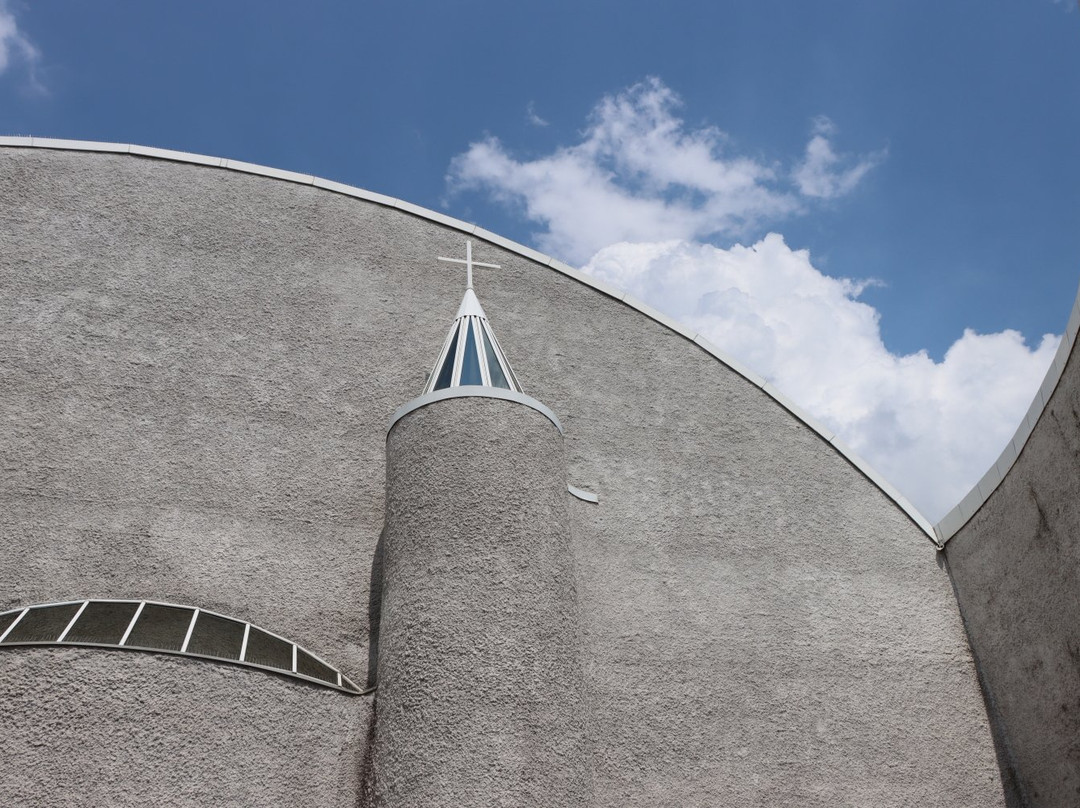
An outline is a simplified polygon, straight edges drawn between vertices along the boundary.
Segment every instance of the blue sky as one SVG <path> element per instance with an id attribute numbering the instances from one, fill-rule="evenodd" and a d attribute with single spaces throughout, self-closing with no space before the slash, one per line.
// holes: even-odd
<path id="1" fill-rule="evenodd" d="M 558 256 L 617 282 L 728 345 L 836 428 L 935 517 L 987 468 L 1019 420 L 1052 348 L 1041 337 L 1062 332 L 1080 277 L 1080 12 L 1065 0 L 879 0 L 692 2 L 401 2 L 355 3 L 207 2 L 163 3 L 0 0 L 0 133 L 130 142 L 234 158 L 323 176 L 437 208 Z M 862 360 L 882 373 L 850 382 L 858 367 L 817 372 L 833 386 L 815 389 L 797 367 L 814 367 L 803 352 L 831 339 L 829 318 L 853 324 L 850 339 L 867 342 Z M 987 396 L 995 384 L 1011 386 L 995 421 L 928 456 L 926 447 L 951 441 L 969 415 L 954 399 Z M 598 213 L 561 204 L 566 197 L 624 203 L 626 215 L 597 219 L 591 239 L 573 231 L 574 222 Z M 819 303 L 814 316 L 754 285 L 753 278 L 773 278 Z M 914 490 L 919 464 L 946 467 L 944 492 Z M 936 412 L 911 413 L 930 392 L 941 397 Z M 718 177 L 712 185 L 685 178 L 678 167 Z M 666 172 L 634 161 L 641 150 Z M 966 328 L 995 339 L 963 341 Z"/>

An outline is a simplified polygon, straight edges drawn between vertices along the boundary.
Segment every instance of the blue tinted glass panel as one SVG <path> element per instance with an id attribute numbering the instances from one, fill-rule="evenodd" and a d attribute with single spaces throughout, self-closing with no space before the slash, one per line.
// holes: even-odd
<path id="1" fill-rule="evenodd" d="M 519 391 L 524 391 L 509 362 L 507 362 L 505 369 L 509 376 L 512 385 L 512 389 Z M 492 338 L 495 344 L 499 349 L 503 356 L 505 356 L 505 354 L 498 342 L 497 337 L 492 333 Z"/>
<path id="2" fill-rule="evenodd" d="M 448 388 L 451 383 L 458 339 L 458 333 L 456 330 L 451 341 L 450 346 L 433 390 Z"/>
<path id="3" fill-rule="evenodd" d="M 478 354 L 472 324 L 469 322 L 463 362 L 460 385 L 483 385 Z"/>
<path id="4" fill-rule="evenodd" d="M 491 342 L 485 330 L 482 329 L 484 340 L 485 353 L 491 379 L 492 386 L 506 389 L 510 389 L 510 386 L 503 371 Z"/>

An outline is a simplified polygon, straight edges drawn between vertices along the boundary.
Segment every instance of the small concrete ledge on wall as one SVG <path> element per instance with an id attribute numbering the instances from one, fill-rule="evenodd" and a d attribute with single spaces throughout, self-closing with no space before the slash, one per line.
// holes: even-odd
<path id="1" fill-rule="evenodd" d="M 1026 414 L 1013 436 L 996 461 L 958 505 L 942 518 L 934 528 L 938 544 L 942 547 L 963 528 L 999 486 L 1023 450 L 1035 427 L 1058 385 L 1074 346 L 1080 325 L 1080 292 L 1073 305 L 1066 328 L 1054 358 Z"/>
<path id="2" fill-rule="evenodd" d="M 22 136 L 0 136 L 0 147 L 29 148 L 119 154 L 191 164 L 246 173 L 317 188 L 396 209 L 476 237 L 554 270 L 623 303 L 696 344 L 723 364 L 756 386 L 823 439 L 899 507 L 924 534 L 940 549 L 944 540 L 941 528 L 951 519 L 952 513 L 935 527 L 902 495 L 851 449 L 838 440 L 832 433 L 765 380 L 699 334 L 614 286 L 592 277 L 558 260 L 470 223 L 391 197 L 311 175 L 277 169 L 246 162 L 138 145 Z"/>

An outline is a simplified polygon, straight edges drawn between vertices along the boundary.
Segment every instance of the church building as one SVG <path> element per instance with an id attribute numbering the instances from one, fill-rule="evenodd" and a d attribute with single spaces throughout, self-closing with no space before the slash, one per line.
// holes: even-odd
<path id="1" fill-rule="evenodd" d="M 606 808 L 1080 806 L 1080 368 L 1072 355 L 1080 314 L 1075 305 L 1058 356 L 1016 437 L 972 493 L 934 526 L 836 437 L 760 377 L 681 324 L 565 264 L 474 225 L 398 200 L 324 179 L 223 159 L 131 145 L 0 137 L 0 739 L 0 806 L 253 806 Z"/>

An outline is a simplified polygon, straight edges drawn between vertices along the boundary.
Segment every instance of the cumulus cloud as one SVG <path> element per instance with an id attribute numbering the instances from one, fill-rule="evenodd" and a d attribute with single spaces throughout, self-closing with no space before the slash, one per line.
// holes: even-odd
<path id="1" fill-rule="evenodd" d="M 1059 338 L 1048 334 L 1031 349 L 1016 330 L 984 335 L 966 330 L 938 363 L 923 352 L 907 355 L 891 354 L 881 340 L 878 311 L 857 299 L 866 284 L 827 276 L 814 267 L 807 251 L 790 249 L 779 234 L 770 234 L 751 246 L 718 247 L 678 240 L 656 243 L 619 243 L 598 251 L 584 270 L 626 290 L 691 327 L 765 377 L 829 427 L 907 495 L 924 514 L 936 521 L 958 502 L 992 464 L 1017 427 L 1053 357 Z"/>
<path id="2" fill-rule="evenodd" d="M 815 120 L 803 155 L 786 165 L 738 153 L 729 137 L 713 126 L 690 127 L 675 114 L 680 102 L 675 93 L 656 78 L 599 101 L 578 143 L 534 159 L 516 160 L 496 137 L 478 141 L 452 161 L 447 179 L 452 190 L 480 190 L 543 228 L 534 236 L 539 247 L 575 263 L 683 322 L 762 375 L 833 430 L 935 521 L 960 500 L 995 460 L 1021 420 L 1055 352 L 1059 338 L 1049 334 L 1031 348 L 1015 330 L 986 335 L 964 330 L 939 363 L 924 353 L 893 355 L 881 341 L 878 312 L 858 298 L 869 282 L 829 277 L 814 267 L 807 251 L 791 250 L 780 235 L 756 236 L 786 218 L 851 192 L 886 155 L 884 151 L 866 155 L 843 154 L 833 146 L 838 128 L 825 116 Z M 705 242 L 722 238 L 756 243 L 724 249 Z"/>
<path id="3" fill-rule="evenodd" d="M 475 143 L 452 161 L 447 180 L 452 191 L 479 190 L 523 211 L 525 217 L 545 228 L 534 236 L 540 247 L 570 261 L 583 262 L 603 246 L 626 240 L 707 239 L 717 237 L 743 237 L 762 225 L 801 211 L 806 201 L 814 197 L 834 197 L 852 190 L 876 161 L 869 158 L 841 158 L 832 150 L 828 133 L 816 129 L 806 156 L 794 180 L 781 165 L 736 152 L 727 134 L 712 126 L 689 127 L 675 114 L 681 103 L 675 92 L 654 77 L 599 101 L 580 142 L 533 160 L 516 160 L 497 138 L 490 137 Z"/>
<path id="4" fill-rule="evenodd" d="M 40 52 L 30 39 L 19 29 L 15 16 L 7 0 L 0 0 L 0 74 L 6 72 L 13 64 L 20 62 L 28 69 L 32 87 L 39 90 L 43 89 L 38 82 L 35 69 L 40 59 Z"/>

